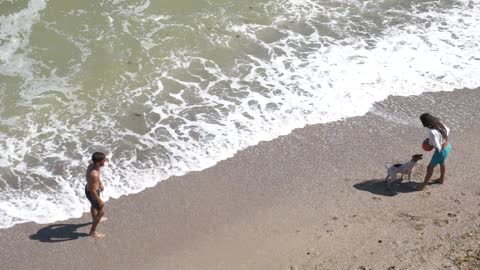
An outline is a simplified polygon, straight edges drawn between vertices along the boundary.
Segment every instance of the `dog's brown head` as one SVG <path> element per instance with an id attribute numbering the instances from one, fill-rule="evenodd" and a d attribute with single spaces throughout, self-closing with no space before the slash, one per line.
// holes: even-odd
<path id="1" fill-rule="evenodd" d="M 415 154 L 414 156 L 413 154 L 411 161 L 416 162 L 422 159 L 423 159 L 423 154 Z"/>

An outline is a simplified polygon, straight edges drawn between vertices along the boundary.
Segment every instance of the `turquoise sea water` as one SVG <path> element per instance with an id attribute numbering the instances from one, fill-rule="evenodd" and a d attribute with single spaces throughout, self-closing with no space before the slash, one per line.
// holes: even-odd
<path id="1" fill-rule="evenodd" d="M 103 198 L 116 197 L 141 191 L 170 176 L 206 168 L 248 146 L 271 139 L 307 124 L 323 123 L 366 113 L 372 104 L 391 95 L 415 95 L 427 91 L 450 91 L 456 88 L 479 86 L 480 62 L 480 1 L 351 1 L 315 0 L 239 1 L 234 0 L 120 1 L 2 0 L 0 7 L 0 228 L 27 221 L 50 222 L 80 215 L 89 208 L 83 194 L 84 170 L 93 151 L 106 151 L 110 160 L 104 171 L 105 191 Z"/>

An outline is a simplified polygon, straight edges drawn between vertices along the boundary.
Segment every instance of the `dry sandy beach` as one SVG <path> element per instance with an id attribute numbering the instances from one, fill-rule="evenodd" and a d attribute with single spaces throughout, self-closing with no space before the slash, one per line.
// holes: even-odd
<path id="1" fill-rule="evenodd" d="M 97 240 L 86 236 L 90 226 L 90 215 L 51 224 L 23 224 L 0 230 L 0 269 L 220 269 L 224 270 L 245 269 L 456 269 L 475 269 L 479 239 L 480 191 L 478 171 L 480 156 L 480 89 L 438 93 L 425 93 L 420 96 L 394 97 L 375 105 L 367 115 L 333 123 L 309 126 L 282 137 L 249 148 L 207 170 L 169 179 L 143 192 L 107 202 L 106 212 L 109 220 L 99 226 L 99 231 L 108 234 L 105 239 Z M 424 152 L 425 156 L 413 178 L 416 183 L 421 181 L 431 155 L 419 148 L 426 132 L 417 117 L 427 111 L 441 117 L 452 130 L 450 137 L 453 148 L 447 164 L 447 177 L 444 185 L 429 185 L 424 192 L 415 192 L 415 183 L 402 182 L 395 197 L 388 193 L 382 180 L 386 175 L 385 162 L 405 162 L 414 154 Z"/>

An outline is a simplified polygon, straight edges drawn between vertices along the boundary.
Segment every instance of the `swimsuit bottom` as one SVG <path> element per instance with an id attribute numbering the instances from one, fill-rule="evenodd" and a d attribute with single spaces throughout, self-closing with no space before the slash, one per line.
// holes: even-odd
<path id="1" fill-rule="evenodd" d="M 87 184 L 85 187 L 85 194 L 87 198 L 90 202 L 92 207 L 93 207 L 97 210 L 100 210 L 101 208 L 99 203 L 96 199 L 94 195 L 87 189 Z M 100 189 L 97 189 L 96 192 L 99 197 L 100 195 Z"/>

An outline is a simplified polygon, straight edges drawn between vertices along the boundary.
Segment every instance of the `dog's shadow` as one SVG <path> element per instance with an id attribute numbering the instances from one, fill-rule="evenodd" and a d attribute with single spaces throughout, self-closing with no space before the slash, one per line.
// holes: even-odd
<path id="1" fill-rule="evenodd" d="M 77 224 L 55 224 L 47 226 L 38 230 L 36 234 L 30 235 L 30 239 L 35 240 L 43 242 L 50 242 L 50 243 L 67 241 L 74 240 L 79 238 L 88 236 L 88 234 L 86 233 L 77 232 L 77 229 L 92 224 L 92 221 L 87 223 Z"/>
<path id="2" fill-rule="evenodd" d="M 400 180 L 396 180 L 391 183 L 392 191 L 389 190 L 386 183 L 384 179 L 372 179 L 360 183 L 354 184 L 353 187 L 359 190 L 367 191 L 373 194 L 385 196 L 394 196 L 400 193 L 408 193 L 417 191 L 417 187 L 419 186 L 419 183 L 413 182 L 409 182 L 405 180 L 402 183 Z"/>

